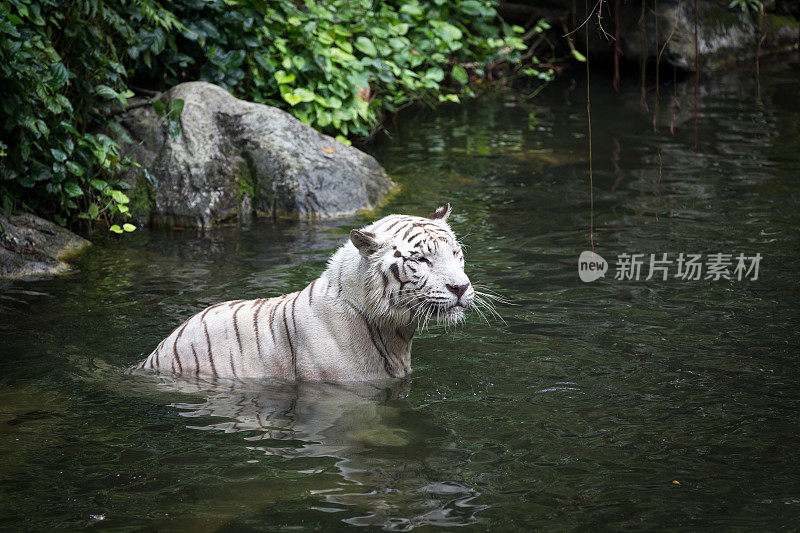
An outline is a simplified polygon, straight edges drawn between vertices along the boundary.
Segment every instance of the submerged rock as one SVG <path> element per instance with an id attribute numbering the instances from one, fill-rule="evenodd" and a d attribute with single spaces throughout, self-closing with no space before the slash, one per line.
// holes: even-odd
<path id="1" fill-rule="evenodd" d="M 755 56 L 760 35 L 763 39 L 760 45 L 759 54 L 796 48 L 800 37 L 800 25 L 794 18 L 765 13 L 762 30 L 759 30 L 759 15 L 754 12 L 747 13 L 738 8 L 729 7 L 726 2 L 704 1 L 698 2 L 697 22 L 698 62 L 701 69 L 712 69 L 727 66 Z M 623 7 L 623 35 L 621 42 L 623 54 L 629 58 L 634 59 L 644 56 L 654 61 L 663 47 L 662 61 L 687 71 L 695 71 L 694 9 L 692 1 L 662 0 L 658 2 L 658 12 L 645 11 L 645 39 L 642 39 L 641 11 L 637 14 L 630 13 L 632 5 Z"/>
<path id="2" fill-rule="evenodd" d="M 121 121 L 133 143 L 123 143 L 123 151 L 148 170 L 153 179 L 149 182 L 138 169 L 130 174 L 136 188 L 132 198 L 132 212 L 136 218 L 155 223 L 206 227 L 237 217 L 246 218 L 252 215 L 308 218 L 340 216 L 376 206 L 393 185 L 383 169 L 371 156 L 320 133 L 280 109 L 237 99 L 221 88 L 205 82 L 191 82 L 178 85 L 166 93 L 161 100 L 169 109 L 170 102 L 180 99 L 185 103 L 177 123 L 180 132 L 174 139 L 168 132 L 167 120 L 159 117 L 150 106 L 129 110 Z"/>
<path id="3" fill-rule="evenodd" d="M 89 246 L 89 241 L 53 223 L 31 214 L 7 216 L 0 213 L 0 278 L 15 279 L 53 275 L 65 272 L 71 269 L 63 260 Z"/>
<path id="4" fill-rule="evenodd" d="M 650 62 L 655 61 L 660 52 L 662 65 L 673 65 L 685 71 L 695 71 L 694 4 L 693 0 L 626 0 L 598 2 L 594 0 L 519 0 L 500 4 L 499 11 L 509 22 L 523 25 L 540 18 L 546 19 L 554 28 L 552 38 L 559 39 L 569 30 L 581 27 L 573 36 L 574 44 L 581 52 L 585 52 L 583 28 L 589 27 L 589 55 L 599 59 L 609 60 L 614 56 L 617 15 L 619 20 L 619 42 L 621 50 L 620 60 L 635 63 L 644 58 Z M 730 0 L 698 0 L 697 4 L 698 64 L 701 70 L 712 70 L 755 57 L 757 46 L 760 54 L 797 48 L 800 37 L 800 9 L 797 2 L 765 1 L 766 12 L 760 28 L 759 14 L 753 11 L 744 12 L 731 4 Z M 594 13 L 587 21 L 585 13 Z M 596 11 L 600 6 L 600 18 Z M 613 12 L 619 6 L 619 13 Z"/>

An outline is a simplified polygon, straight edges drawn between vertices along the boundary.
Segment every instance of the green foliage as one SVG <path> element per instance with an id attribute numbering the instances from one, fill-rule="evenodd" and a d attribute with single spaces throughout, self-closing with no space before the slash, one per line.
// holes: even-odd
<path id="1" fill-rule="evenodd" d="M 742 12 L 746 13 L 753 12 L 760 12 L 763 6 L 762 0 L 732 0 L 729 5 L 729 8 L 739 8 Z"/>
<path id="2" fill-rule="evenodd" d="M 125 232 L 130 232 L 135 231 L 136 227 L 130 223 L 126 223 L 121 227 L 116 224 L 110 226 L 109 229 L 110 231 L 118 234 L 122 234 Z"/>
<path id="3" fill-rule="evenodd" d="M 173 140 L 179 136 L 180 132 L 180 124 L 179 119 L 185 103 L 182 99 L 175 99 L 170 102 L 169 108 L 160 100 L 153 102 L 153 108 L 157 115 L 166 121 L 168 133 Z"/>
<path id="4" fill-rule="evenodd" d="M 49 217 L 62 224 L 79 217 L 89 219 L 121 217 L 127 212 L 127 197 L 122 191 L 126 184 L 114 181 L 113 172 L 121 163 L 117 143 L 100 132 L 100 125 L 115 126 L 106 119 L 133 95 L 126 85 L 126 70 L 117 44 L 131 41 L 137 33 L 127 20 L 127 8 L 112 0 L 7 0 L 0 2 L 0 86 L 4 87 L 0 113 L 3 135 L 0 145 L 0 198 L 3 210 L 28 209 Z M 147 5 L 143 0 L 135 4 Z"/>
<path id="5" fill-rule="evenodd" d="M 385 115 L 419 100 L 430 104 L 460 101 L 460 97 L 471 94 L 470 75 L 482 76 L 484 66 L 502 57 L 515 62 L 524 46 L 514 29 L 499 23 L 491 0 L 331 0 L 324 2 L 304 0 L 0 0 L 0 86 L 4 87 L 0 116 L 4 133 L 0 141 L 0 209 L 29 209 L 64 224 L 81 219 L 106 221 L 112 231 L 126 232 L 122 219 L 129 215 L 127 185 L 116 178 L 120 165 L 137 164 L 120 158 L 119 147 L 109 134 L 125 138 L 115 122 L 137 85 L 162 90 L 183 81 L 201 79 L 220 85 L 241 98 L 285 108 L 302 121 L 349 144 L 348 136 L 369 136 Z M 168 133 L 177 138 L 183 102 L 175 101 L 168 108 L 156 101 L 153 108 L 165 121 Z M 460 64 L 471 63 L 470 72 Z"/>
<path id="6" fill-rule="evenodd" d="M 510 28 L 499 28 L 492 2 L 484 0 L 411 0 L 391 1 L 363 0 L 239 2 L 234 10 L 227 0 L 188 0 L 169 7 L 185 28 L 157 40 L 150 30 L 141 30 L 136 38 L 139 44 L 129 50 L 138 63 L 136 70 L 143 84 L 170 86 L 184 80 L 199 79 L 218 84 L 241 98 L 285 108 L 305 123 L 331 134 L 369 136 L 383 113 L 395 111 L 417 100 L 434 104 L 451 81 L 459 83 L 461 93 L 470 94 L 467 71 L 456 63 L 477 60 L 483 65 L 502 56 L 515 60 L 524 45 Z"/>

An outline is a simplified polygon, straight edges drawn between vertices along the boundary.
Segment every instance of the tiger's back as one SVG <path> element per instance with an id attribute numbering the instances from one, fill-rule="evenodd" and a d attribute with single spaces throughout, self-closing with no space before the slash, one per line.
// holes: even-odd
<path id="1" fill-rule="evenodd" d="M 356 312 L 343 307 L 332 298 L 323 279 L 318 279 L 301 291 L 269 299 L 239 300 L 217 303 L 196 314 L 178 327 L 140 364 L 138 368 L 166 371 L 176 374 L 230 378 L 242 378 L 267 376 L 289 380 L 354 381 L 359 379 L 388 377 L 383 361 L 359 360 L 348 362 L 344 352 L 365 353 L 370 351 L 366 341 L 357 342 L 359 336 L 347 335 L 339 322 L 358 327 L 361 321 L 364 339 L 370 339 L 370 327 L 358 317 Z M 392 374 L 397 378 L 408 365 L 399 355 L 402 349 L 388 356 L 397 368 Z M 406 352 L 410 355 L 410 342 Z"/>
<path id="2" fill-rule="evenodd" d="M 288 297 L 294 298 L 298 293 L 275 298 L 250 300 L 239 300 L 217 303 L 194 315 L 178 327 L 140 364 L 140 368 L 169 370 L 175 374 L 204 375 L 234 378 L 269 374 L 278 377 L 291 377 L 289 370 L 294 366 L 285 362 L 283 357 L 276 357 L 277 346 L 283 332 L 274 328 L 274 317 Z M 269 337 L 261 330 L 272 325 Z M 265 317 L 271 318 L 267 324 Z"/>

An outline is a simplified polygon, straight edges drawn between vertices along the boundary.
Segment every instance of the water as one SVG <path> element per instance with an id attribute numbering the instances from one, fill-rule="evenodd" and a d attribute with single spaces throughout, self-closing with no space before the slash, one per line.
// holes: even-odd
<path id="1" fill-rule="evenodd" d="M 693 152 L 692 84 L 666 89 L 655 134 L 650 116 L 640 110 L 633 81 L 619 96 L 610 90 L 610 80 L 597 76 L 592 89 L 595 247 L 612 265 L 605 278 L 586 285 L 577 276 L 577 255 L 590 248 L 584 81 L 564 79 L 533 99 L 503 91 L 468 104 L 403 115 L 388 129 L 392 139 L 370 148 L 404 189 L 375 215 L 316 223 L 258 221 L 247 228 L 224 227 L 209 233 L 144 231 L 113 244 L 98 244 L 77 263 L 78 272 L 57 280 L 4 284 L 0 293 L 0 527 L 10 529 L 323 530 L 359 525 L 390 529 L 659 529 L 797 529 L 800 517 L 798 316 L 800 118 L 798 62 L 794 57 L 763 72 L 761 107 L 754 105 L 754 81 L 744 73 L 702 83 L 697 153 Z M 316 277 L 349 229 L 388 212 L 426 214 L 447 200 L 453 204 L 452 226 L 464 239 L 470 278 L 513 301 L 497 308 L 505 321 L 483 322 L 473 313 L 465 327 L 450 332 L 436 326 L 415 339 L 410 381 L 363 386 L 197 383 L 122 374 L 121 370 L 143 357 L 185 317 L 218 300 L 271 296 L 298 289 Z M 614 280 L 614 264 L 619 253 L 760 253 L 763 258 L 757 281 Z"/>

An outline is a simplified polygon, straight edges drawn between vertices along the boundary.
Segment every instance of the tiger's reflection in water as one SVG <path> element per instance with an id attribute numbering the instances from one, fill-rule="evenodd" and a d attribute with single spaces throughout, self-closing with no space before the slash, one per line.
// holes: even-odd
<path id="1" fill-rule="evenodd" d="M 452 434 L 439 426 L 427 415 L 414 410 L 407 398 L 409 386 L 407 381 L 368 382 L 345 384 L 310 382 L 288 383 L 261 380 L 214 382 L 161 377 L 161 388 L 206 397 L 201 403 L 173 403 L 183 417 L 197 420 L 187 426 L 196 430 L 243 434 L 243 444 L 249 449 L 284 458 L 334 458 L 336 470 L 346 483 L 323 483 L 319 489 L 309 491 L 323 497 L 326 503 L 315 510 L 330 512 L 357 510 L 356 517 L 349 511 L 343 520 L 349 524 L 375 526 L 393 530 L 405 530 L 424 525 L 456 526 L 474 523 L 476 513 L 486 507 L 473 502 L 480 493 L 458 481 L 462 478 L 459 466 L 470 454 L 456 448 Z"/>

